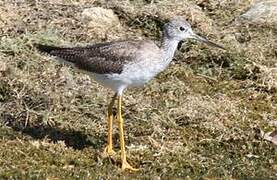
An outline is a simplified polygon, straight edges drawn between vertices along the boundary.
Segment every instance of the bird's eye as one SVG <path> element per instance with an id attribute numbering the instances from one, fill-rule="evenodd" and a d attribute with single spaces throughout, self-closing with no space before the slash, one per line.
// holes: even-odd
<path id="1" fill-rule="evenodd" d="M 179 29 L 181 30 L 179 31 L 184 31 L 185 29 L 185 28 L 181 26 Z"/>

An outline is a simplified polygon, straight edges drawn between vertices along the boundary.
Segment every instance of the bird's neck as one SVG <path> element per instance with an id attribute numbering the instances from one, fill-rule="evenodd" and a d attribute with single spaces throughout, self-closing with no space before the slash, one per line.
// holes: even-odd
<path id="1" fill-rule="evenodd" d="M 163 61 L 168 64 L 172 61 L 174 54 L 177 48 L 179 42 L 178 40 L 170 39 L 167 37 L 163 37 L 161 43 L 161 47 L 160 47 L 163 53 Z"/>

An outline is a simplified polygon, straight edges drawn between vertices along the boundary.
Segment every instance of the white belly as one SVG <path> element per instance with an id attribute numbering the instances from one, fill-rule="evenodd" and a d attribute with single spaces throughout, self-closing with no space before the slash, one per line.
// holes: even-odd
<path id="1" fill-rule="evenodd" d="M 148 82 L 155 77 L 158 73 L 162 71 L 166 68 L 167 64 L 160 63 L 156 63 L 146 64 L 147 61 L 143 61 L 145 62 L 130 64 L 124 67 L 122 73 L 120 74 L 94 74 L 94 79 L 104 86 L 109 88 L 116 92 L 119 92 L 124 90 L 125 88 L 130 87 L 137 87 L 142 86 Z"/>

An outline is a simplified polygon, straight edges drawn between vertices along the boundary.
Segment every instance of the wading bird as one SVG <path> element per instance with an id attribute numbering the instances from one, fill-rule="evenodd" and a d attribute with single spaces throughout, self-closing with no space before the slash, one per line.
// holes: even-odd
<path id="1" fill-rule="evenodd" d="M 122 165 L 122 170 L 127 169 L 135 171 L 139 169 L 134 168 L 127 162 L 126 157 L 125 144 L 124 139 L 123 120 L 121 112 L 121 106 L 123 93 L 126 88 L 142 86 L 148 82 L 165 69 L 171 62 L 179 42 L 189 39 L 194 39 L 208 44 L 212 46 L 224 49 L 223 47 L 212 42 L 198 35 L 193 32 L 190 24 L 186 21 L 179 17 L 171 20 L 163 26 L 163 35 L 159 44 L 149 40 L 130 40 L 99 43 L 81 47 L 74 47 L 70 48 L 64 47 L 57 47 L 38 44 L 35 45 L 39 51 L 44 52 L 50 55 L 58 57 L 58 59 L 66 63 L 69 63 L 75 67 L 91 75 L 94 79 L 105 87 L 109 88 L 115 92 L 115 94 L 108 106 L 108 115 L 107 119 L 108 123 L 108 132 L 107 145 L 104 151 L 108 155 L 112 155 L 115 153 L 113 149 L 112 136 L 113 115 L 112 108 L 117 98 L 117 117 L 120 136 L 121 159 Z"/>

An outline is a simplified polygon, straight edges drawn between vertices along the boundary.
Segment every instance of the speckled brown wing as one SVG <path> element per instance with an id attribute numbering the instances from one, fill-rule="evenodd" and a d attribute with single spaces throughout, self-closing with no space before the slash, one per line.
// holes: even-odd
<path id="1" fill-rule="evenodd" d="M 116 73 L 120 74 L 122 72 L 124 64 L 135 60 L 135 55 L 136 51 L 140 48 L 141 44 L 139 41 L 116 41 L 118 42 L 102 43 L 96 44 L 84 47 L 79 47 L 67 48 L 50 46 L 38 44 L 34 45 L 41 51 L 60 58 L 75 65 L 77 68 L 95 73 L 101 74 Z"/>

